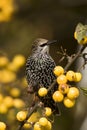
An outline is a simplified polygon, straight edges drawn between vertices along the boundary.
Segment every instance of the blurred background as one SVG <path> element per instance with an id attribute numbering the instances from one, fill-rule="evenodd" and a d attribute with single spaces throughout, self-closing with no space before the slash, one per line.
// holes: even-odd
<path id="1" fill-rule="evenodd" d="M 16 113 L 23 107 L 25 106 L 24 101 L 25 99 L 26 101 L 26 89 L 24 94 L 24 91 L 23 91 L 26 87 L 27 85 L 25 79 L 25 63 L 27 58 L 30 54 L 31 46 L 33 41 L 37 38 L 43 38 L 51 40 L 52 39 L 56 39 L 58 42 L 50 47 L 50 52 L 57 65 L 60 58 L 57 53 L 60 49 L 61 45 L 64 49 L 67 49 L 67 53 L 70 55 L 76 52 L 78 46 L 76 41 L 73 37 L 76 25 L 80 22 L 84 24 L 87 24 L 87 0 L 32 0 L 0 0 L 0 57 L 5 58 L 7 59 L 0 59 L 0 79 L 0 99 L 1 103 L 0 107 L 0 121 L 4 121 L 7 125 L 9 130 L 13 130 L 18 127 L 15 127 L 17 124 L 15 117 Z M 87 103 L 87 97 L 83 95 L 82 91 L 81 94 L 74 108 L 70 109 L 68 109 L 62 106 L 61 112 L 61 116 L 59 117 L 55 117 L 55 121 L 54 123 L 53 130 L 70 130 L 68 129 L 75 130 L 87 130 L 87 109 L 86 111 Z M 7 103 L 8 102 L 8 98 L 12 98 L 9 101 L 13 102 L 13 100 L 16 100 L 13 106 L 14 107 L 7 105 L 9 107 L 5 108 L 5 107 Z M 87 85 L 86 81 L 83 87 L 86 87 Z M 19 105 L 21 106 L 17 106 L 17 100 Z M 20 61 L 20 64 L 18 64 L 18 61 Z M 4 108 L 6 110 L 3 112 Z M 64 62 L 62 65 L 64 66 Z"/>

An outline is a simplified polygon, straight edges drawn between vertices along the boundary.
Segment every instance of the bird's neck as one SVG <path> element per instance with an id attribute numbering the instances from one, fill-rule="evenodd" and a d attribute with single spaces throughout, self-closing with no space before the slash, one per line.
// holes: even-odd
<path id="1" fill-rule="evenodd" d="M 50 56 L 49 55 L 49 53 L 43 53 L 39 52 L 35 51 L 37 52 L 32 53 L 32 57 L 37 58 L 42 58 Z"/>

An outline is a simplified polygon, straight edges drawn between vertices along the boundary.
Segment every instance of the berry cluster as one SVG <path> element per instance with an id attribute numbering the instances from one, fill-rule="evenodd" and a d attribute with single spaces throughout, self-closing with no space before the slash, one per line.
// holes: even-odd
<path id="1" fill-rule="evenodd" d="M 54 69 L 54 74 L 57 76 L 58 90 L 55 91 L 52 96 L 54 101 L 56 102 L 60 102 L 63 101 L 64 105 L 69 108 L 73 107 L 75 104 L 75 100 L 79 95 L 79 89 L 76 87 L 74 87 L 69 83 L 74 82 L 79 82 L 81 80 L 82 76 L 80 72 L 75 72 L 71 70 L 67 71 L 64 75 L 64 71 L 63 67 L 59 66 L 56 66 Z"/>
<path id="2" fill-rule="evenodd" d="M 51 122 L 46 119 L 48 118 L 42 117 L 41 117 L 38 122 L 37 121 L 34 125 L 34 130 L 51 130 L 52 126 L 51 127 Z"/>
<path id="3" fill-rule="evenodd" d="M 75 72 L 71 70 L 67 71 L 65 74 L 64 69 L 64 68 L 60 66 L 56 66 L 54 69 L 53 73 L 54 71 L 54 73 L 57 77 L 58 88 L 52 95 L 53 100 L 56 102 L 62 102 L 63 100 L 64 105 L 69 108 L 73 107 L 75 104 L 75 100 L 79 95 L 79 89 L 76 87 L 71 85 L 70 83 L 73 82 L 79 82 L 81 80 L 82 76 L 80 72 Z M 43 97 L 47 95 L 48 90 L 44 87 L 41 87 L 38 92 L 39 96 Z"/>
<path id="4" fill-rule="evenodd" d="M 10 112 L 13 107 L 15 108 L 13 109 L 20 109 L 24 107 L 25 105 L 24 101 L 22 99 L 18 98 L 13 98 L 10 96 L 4 96 L 4 95 L 0 93 L 0 114 L 6 114 Z"/>
<path id="5" fill-rule="evenodd" d="M 1 52 L 0 55 L 0 130 L 5 130 L 8 125 L 8 129 L 10 126 L 10 129 L 14 129 L 12 124 L 16 122 L 15 116 L 17 112 L 18 111 L 23 108 L 25 107 L 25 103 L 23 98 L 22 95 L 22 90 L 24 90 L 26 86 L 27 88 L 27 82 L 26 84 L 25 78 L 24 76 L 20 77 L 19 74 L 21 73 L 20 71 L 24 65 L 26 60 L 24 56 L 20 54 L 15 55 L 11 60 L 6 54 L 3 53 L 5 52 Z M 15 124 L 15 128 L 17 127 Z M 2 118 L 3 117 L 5 118 Z"/>
<path id="6" fill-rule="evenodd" d="M 48 117 L 51 116 L 52 112 L 51 108 L 47 107 L 45 107 L 40 114 L 40 112 L 38 112 L 38 111 L 33 113 L 27 120 L 27 122 L 22 126 L 26 129 L 28 129 L 33 127 L 34 130 L 46 130 L 44 129 L 49 130 L 51 130 L 52 126 L 51 122 L 48 120 Z M 18 121 L 22 122 L 23 121 L 26 119 L 27 115 L 27 111 L 19 111 L 16 116 Z"/>
<path id="7" fill-rule="evenodd" d="M 15 56 L 14 57 L 11 62 L 10 60 L 9 60 L 7 56 L 2 55 L 1 57 L 0 55 L 0 82 L 3 84 L 7 84 L 13 82 L 15 82 L 17 78 L 17 73 L 20 69 L 20 68 L 24 66 L 26 60 L 24 56 L 20 54 L 19 54 Z"/>
<path id="8" fill-rule="evenodd" d="M 52 97 L 52 98 L 56 103 L 63 102 L 63 105 L 64 103 L 65 107 L 70 108 L 74 106 L 75 104 L 76 99 L 79 95 L 79 89 L 76 87 L 71 85 L 71 82 L 79 82 L 81 80 L 82 76 L 80 72 L 75 72 L 71 70 L 67 71 L 65 74 L 64 69 L 64 68 L 60 66 L 56 66 L 53 71 L 57 78 L 56 80 L 58 85 L 58 86 L 57 90 L 53 92 Z M 52 126 L 52 122 L 50 122 L 48 117 L 50 117 L 53 113 L 51 108 L 49 107 L 43 107 L 40 112 L 36 111 L 38 112 L 33 112 L 33 114 L 27 119 L 27 115 L 28 114 L 27 111 L 19 111 L 16 116 L 18 121 L 23 122 L 21 121 L 28 120 L 24 123 L 23 127 L 28 129 L 33 127 L 34 130 L 43 130 L 48 129 L 46 130 L 51 130 Z M 48 93 L 49 89 L 45 88 L 46 87 L 42 87 L 38 90 L 38 94 L 39 96 L 44 98 Z"/>

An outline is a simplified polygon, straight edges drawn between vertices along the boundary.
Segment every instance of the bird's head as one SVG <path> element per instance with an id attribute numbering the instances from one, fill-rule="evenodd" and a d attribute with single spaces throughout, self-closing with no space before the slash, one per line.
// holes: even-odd
<path id="1" fill-rule="evenodd" d="M 32 46 L 32 51 L 35 52 L 39 52 L 44 54 L 45 53 L 49 53 L 49 45 L 53 43 L 54 43 L 58 42 L 56 40 L 52 40 L 50 41 L 45 39 L 39 38 L 35 40 Z"/>

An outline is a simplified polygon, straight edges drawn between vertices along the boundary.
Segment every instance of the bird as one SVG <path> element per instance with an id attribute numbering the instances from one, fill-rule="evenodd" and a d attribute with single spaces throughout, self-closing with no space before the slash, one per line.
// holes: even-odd
<path id="1" fill-rule="evenodd" d="M 48 89 L 53 82 L 56 78 L 56 77 L 53 72 L 54 67 L 56 66 L 55 62 L 51 56 L 50 57 L 49 49 L 50 45 L 57 42 L 57 40 L 49 40 L 41 38 L 37 38 L 33 43 L 31 49 L 31 53 L 26 62 L 26 77 L 28 85 L 28 90 L 30 94 L 35 93 L 42 102 L 43 103 L 45 107 L 50 107 L 54 113 L 59 114 L 59 109 L 57 104 L 53 101 L 52 96 L 53 92 L 58 88 L 56 84 L 53 89 L 50 91 L 48 93 L 45 97 L 41 97 L 38 95 L 38 91 L 40 87 L 44 87 Z"/>

